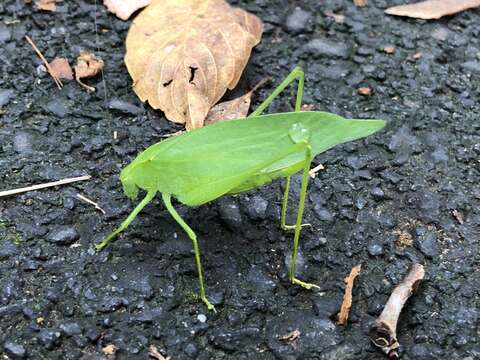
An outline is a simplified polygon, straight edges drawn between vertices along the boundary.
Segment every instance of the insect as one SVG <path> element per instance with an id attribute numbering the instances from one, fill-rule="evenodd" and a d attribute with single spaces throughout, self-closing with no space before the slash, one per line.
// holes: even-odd
<path id="1" fill-rule="evenodd" d="M 304 73 L 298 66 L 249 117 L 214 124 L 152 145 L 143 152 L 121 172 L 120 178 L 126 195 L 132 199 L 136 198 L 140 189 L 146 192 L 145 197 L 117 229 L 95 246 L 101 250 L 118 234 L 126 228 L 159 191 L 168 211 L 192 240 L 198 276 L 199 295 L 210 311 L 215 309 L 205 294 L 200 256 L 196 234 L 177 212 L 171 202 L 172 197 L 189 206 L 201 205 L 225 195 L 231 195 L 254 189 L 279 178 L 286 177 L 287 183 L 282 203 L 281 224 L 282 229 L 294 229 L 293 246 L 288 276 L 291 283 L 310 289 L 318 286 L 295 278 L 295 264 L 298 248 L 311 162 L 315 156 L 339 144 L 367 136 L 381 129 L 385 124 L 383 120 L 350 120 L 334 114 L 323 112 L 301 112 L 304 82 Z M 295 112 L 261 115 L 271 102 L 291 83 L 298 79 Z M 290 181 L 290 176 L 303 170 L 298 210 L 295 225 L 285 225 Z"/>

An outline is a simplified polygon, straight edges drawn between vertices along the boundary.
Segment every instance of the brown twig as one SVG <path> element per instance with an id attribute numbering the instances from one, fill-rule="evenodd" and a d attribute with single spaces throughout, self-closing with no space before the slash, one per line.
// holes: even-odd
<path id="1" fill-rule="evenodd" d="M 27 187 L 4 191 L 0 191 L 0 197 L 8 196 L 21 193 L 52 187 L 71 183 L 79 181 L 89 180 L 92 177 L 89 175 L 79 177 L 69 178 L 57 181 L 41 184 L 31 186 Z"/>
<path id="2" fill-rule="evenodd" d="M 32 47 L 36 53 L 42 61 L 47 69 L 50 75 L 56 84 L 59 89 L 62 89 L 63 85 L 63 84 L 60 79 L 56 76 L 50 65 L 38 48 L 32 40 L 28 35 L 24 35 L 27 41 Z"/>
<path id="3" fill-rule="evenodd" d="M 396 330 L 399 316 L 407 300 L 417 289 L 425 274 L 424 267 L 420 264 L 416 263 L 411 265 L 407 273 L 401 282 L 393 291 L 384 308 L 381 314 L 372 327 L 370 335 L 372 342 L 391 358 L 399 358 L 399 351 L 400 345 L 397 339 Z"/>
<path id="4" fill-rule="evenodd" d="M 348 321 L 349 312 L 352 304 L 352 296 L 353 284 L 355 279 L 359 274 L 361 270 L 361 263 L 351 269 L 349 276 L 345 280 L 346 285 L 345 292 L 343 300 L 340 311 L 338 315 L 337 322 L 340 325 L 346 325 Z"/>

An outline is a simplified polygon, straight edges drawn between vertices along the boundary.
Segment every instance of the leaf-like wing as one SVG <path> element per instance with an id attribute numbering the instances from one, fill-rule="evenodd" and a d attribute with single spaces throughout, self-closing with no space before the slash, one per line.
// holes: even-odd
<path id="1" fill-rule="evenodd" d="M 127 37 L 125 62 L 134 82 L 134 90 L 142 101 L 148 101 L 153 108 L 161 109 L 169 120 L 180 123 L 186 123 L 187 130 L 201 127 L 209 109 L 220 99 L 227 90 L 235 87 L 248 60 L 251 50 L 260 40 L 263 29 L 262 22 L 255 16 L 243 10 L 232 7 L 223 0 L 154 0 L 133 22 Z"/>
<path id="2" fill-rule="evenodd" d="M 133 195 L 132 188 L 139 187 L 146 190 L 153 189 L 174 195 L 182 202 L 188 205 L 198 205 L 212 200 L 224 194 L 232 192 L 247 183 L 246 189 L 259 186 L 275 177 L 282 172 L 298 166 L 304 160 L 304 151 L 298 151 L 292 155 L 283 157 L 294 144 L 289 135 L 289 131 L 293 124 L 299 123 L 310 131 L 312 151 L 318 154 L 338 144 L 367 136 L 381 129 L 384 125 L 383 120 L 348 120 L 333 114 L 318 112 L 304 112 L 267 115 L 218 123 L 153 145 L 142 153 L 122 172 L 121 179 L 125 187 Z"/>

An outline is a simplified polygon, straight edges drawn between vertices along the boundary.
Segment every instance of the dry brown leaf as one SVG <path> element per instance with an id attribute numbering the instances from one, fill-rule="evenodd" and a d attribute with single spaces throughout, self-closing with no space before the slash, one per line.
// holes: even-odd
<path id="1" fill-rule="evenodd" d="M 251 97 L 254 92 L 260 87 L 264 85 L 268 81 L 270 81 L 270 78 L 265 78 L 260 81 L 253 89 L 244 95 L 238 98 L 228 101 L 223 102 L 216 105 L 210 109 L 204 122 L 206 126 L 222 121 L 226 121 L 241 118 L 245 118 L 248 114 L 251 102 Z"/>
<path id="2" fill-rule="evenodd" d="M 104 0 L 103 2 L 109 11 L 115 14 L 119 18 L 123 20 L 127 20 L 134 12 L 150 4 L 152 0 Z"/>
<path id="3" fill-rule="evenodd" d="M 49 63 L 52 72 L 53 73 L 51 74 L 60 79 L 71 80 L 73 79 L 73 73 L 71 68 L 67 59 L 63 58 L 56 58 Z"/>
<path id="4" fill-rule="evenodd" d="M 115 358 L 115 354 L 118 349 L 114 344 L 109 344 L 102 348 L 102 351 L 107 358 L 107 359 L 111 360 Z"/>
<path id="5" fill-rule="evenodd" d="M 170 121 L 181 123 L 185 123 L 188 130 L 202 126 L 209 110 L 223 95 L 227 90 L 235 87 L 247 62 L 253 47 L 260 41 L 263 30 L 263 24 L 259 18 L 243 10 L 230 6 L 223 0 L 153 0 L 151 4 L 135 18 L 127 36 L 125 63 L 134 82 L 134 90 L 142 101 L 148 101 L 153 108 L 162 110 Z"/>
<path id="6" fill-rule="evenodd" d="M 155 345 L 151 344 L 148 350 L 148 355 L 153 358 L 159 360 L 170 360 L 171 358 L 169 357 L 165 358 L 158 350 Z"/>
<path id="7" fill-rule="evenodd" d="M 77 63 L 74 68 L 75 72 L 75 78 L 77 82 L 90 91 L 95 91 L 95 88 L 89 86 L 83 83 L 81 80 L 83 78 L 93 77 L 102 71 L 104 64 L 103 60 L 91 53 L 84 51 L 82 51 L 77 59 Z"/>
<path id="8" fill-rule="evenodd" d="M 361 268 L 360 264 L 351 269 L 349 276 L 345 280 L 346 285 L 345 292 L 342 305 L 340 311 L 338 315 L 337 322 L 340 325 L 346 325 L 348 320 L 349 313 L 352 303 L 352 293 L 353 285 L 355 278 L 359 275 Z"/>
<path id="9" fill-rule="evenodd" d="M 56 3 L 63 1 L 61 0 L 38 0 L 34 2 L 36 3 L 35 4 L 37 8 L 37 9 L 47 11 L 52 11 L 52 12 L 56 11 Z"/>
<path id="10" fill-rule="evenodd" d="M 422 19 L 438 19 L 444 16 L 451 15 L 461 12 L 468 9 L 480 6 L 480 0 L 429 0 L 412 4 L 396 6 L 385 9 L 386 14 L 398 16 L 403 16 Z"/>

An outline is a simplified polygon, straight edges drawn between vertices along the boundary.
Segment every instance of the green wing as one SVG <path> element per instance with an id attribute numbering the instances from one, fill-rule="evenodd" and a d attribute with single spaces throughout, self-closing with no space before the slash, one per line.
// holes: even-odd
<path id="1" fill-rule="evenodd" d="M 231 193 L 249 183 L 248 188 L 256 187 L 255 182 L 262 179 L 258 184 L 266 183 L 263 179 L 281 176 L 281 172 L 296 170 L 296 166 L 303 160 L 304 150 L 300 147 L 295 147 L 289 136 L 289 131 L 293 124 L 300 123 L 310 131 L 312 151 L 317 154 L 340 143 L 366 136 L 382 128 L 385 122 L 379 120 L 346 120 L 334 114 L 314 112 L 286 113 L 260 116 L 214 124 L 156 144 L 147 149 L 122 171 L 121 178 L 126 194 L 131 197 L 135 197 L 139 187 L 145 190 L 155 190 L 173 195 L 186 205 L 198 205 L 212 200 L 226 193 Z"/>

